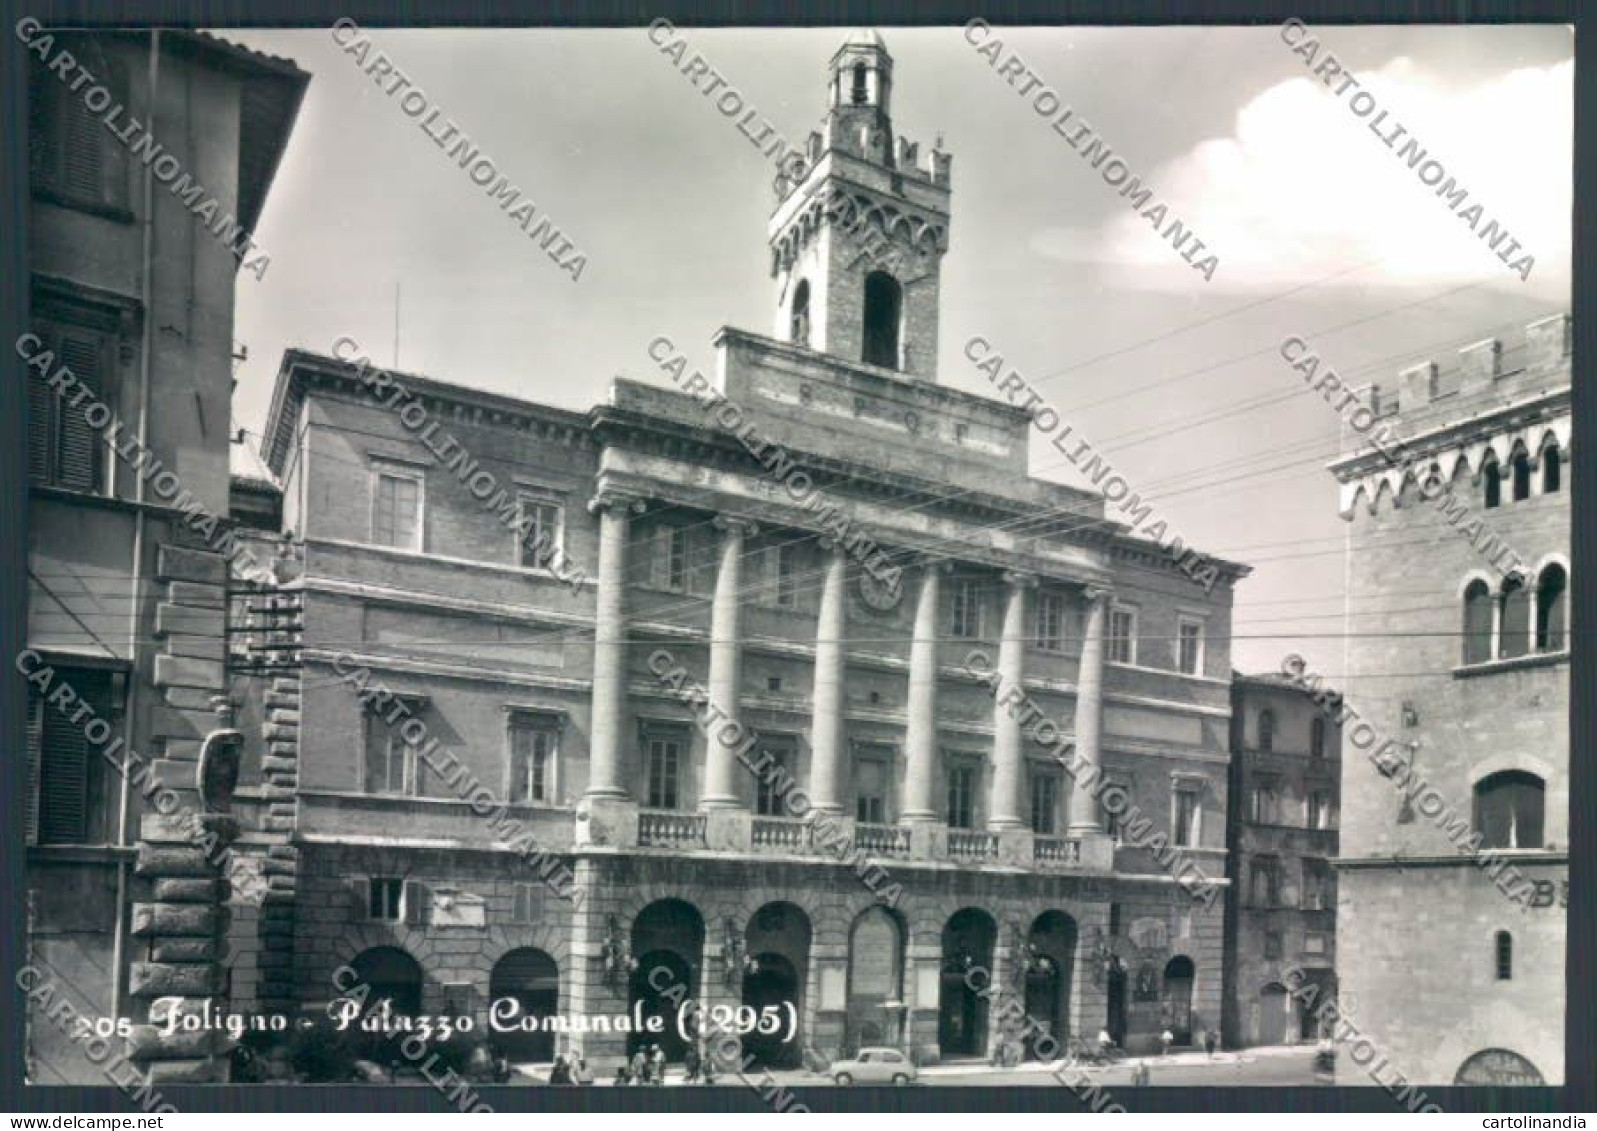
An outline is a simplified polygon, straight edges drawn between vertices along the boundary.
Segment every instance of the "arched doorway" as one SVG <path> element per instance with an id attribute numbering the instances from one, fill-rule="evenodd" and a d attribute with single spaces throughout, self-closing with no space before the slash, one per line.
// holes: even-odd
<path id="1" fill-rule="evenodd" d="M 802 1027 L 805 983 L 811 937 L 810 921 L 802 909 L 792 903 L 780 901 L 764 905 L 751 918 L 745 932 L 745 953 L 748 959 L 742 982 L 742 1002 L 760 1017 L 763 1010 L 772 1009 L 781 1022 L 777 1033 L 752 1032 L 743 1037 L 744 1051 L 761 1067 L 793 1068 L 803 1064 L 804 1035 Z"/>
<path id="2" fill-rule="evenodd" d="M 1534 1064 L 1520 1054 L 1507 1049 L 1493 1048 L 1475 1053 L 1462 1064 L 1453 1082 L 1457 1085 L 1482 1086 L 1542 1086 L 1546 1082 Z"/>
<path id="3" fill-rule="evenodd" d="M 558 966 L 553 958 L 541 950 L 528 947 L 510 951 L 500 958 L 491 971 L 489 989 L 491 1015 L 502 1019 L 499 1025 L 516 1028 L 508 1032 L 490 1032 L 495 1051 L 503 1053 L 512 1063 L 551 1062 L 555 1053 L 556 1033 L 542 1031 L 541 1019 L 558 1016 L 559 996 Z"/>
<path id="4" fill-rule="evenodd" d="M 958 912 L 949 919 L 942 932 L 942 958 L 939 1009 L 938 1041 L 941 1058 L 983 1057 L 987 1050 L 987 1000 L 973 987 L 984 987 L 990 983 L 996 926 L 991 916 L 979 909 L 967 908 Z M 970 975 L 973 970 L 983 971 L 981 975 Z"/>
<path id="5" fill-rule="evenodd" d="M 362 951 L 349 962 L 355 981 L 347 986 L 347 996 L 358 1003 L 361 1018 L 386 1012 L 395 1016 L 412 1017 L 422 1013 L 422 971 L 418 962 L 404 950 L 390 946 L 379 946 Z M 367 1033 L 363 1030 L 353 1039 L 353 1047 L 362 1057 L 387 1065 L 399 1060 L 398 1043 L 407 1033 L 402 1029 L 391 1035 L 378 1031 Z"/>
<path id="6" fill-rule="evenodd" d="M 857 916 L 850 933 L 845 1038 L 845 1051 L 850 1055 L 864 1046 L 901 1046 L 904 1003 L 904 963 L 906 932 L 896 913 L 877 904 Z"/>
<path id="7" fill-rule="evenodd" d="M 673 898 L 650 903 L 635 919 L 631 931 L 631 952 L 637 964 L 629 981 L 629 1011 L 641 1001 L 643 1018 L 662 1017 L 661 1032 L 632 1033 L 628 1037 L 628 1055 L 645 1045 L 658 1044 L 670 1061 L 680 1062 L 687 1049 L 678 1024 L 679 1013 L 687 1003 L 696 1002 L 699 990 L 699 966 L 704 948 L 705 928 L 701 914 L 690 904 Z"/>
<path id="8" fill-rule="evenodd" d="M 1166 1025 L 1171 1031 L 1176 1045 L 1190 1045 L 1192 1041 L 1191 1007 L 1195 969 L 1192 959 L 1179 955 L 1169 960 L 1165 968 L 1163 978 L 1163 1001 Z"/>
<path id="9" fill-rule="evenodd" d="M 754 1030 L 743 1037 L 743 1049 L 755 1066 L 777 1068 L 799 1067 L 802 1062 L 802 1048 L 797 1029 L 797 1024 L 801 985 L 795 968 L 784 956 L 771 952 L 763 952 L 755 957 L 755 967 L 744 974 L 742 987 L 742 1004 L 753 1010 L 757 1022 L 765 1020 L 767 1008 L 773 1010 L 781 1028 L 774 1033 L 761 1032 L 757 1023 Z"/>
<path id="10" fill-rule="evenodd" d="M 368 988 L 362 1015 L 380 1008 L 386 1001 L 394 1014 L 413 1017 L 421 1012 L 422 992 L 422 971 L 415 959 L 402 949 L 389 946 L 379 946 L 361 952 L 349 964 L 358 983 Z"/>
<path id="11" fill-rule="evenodd" d="M 1031 926 L 1025 952 L 1019 959 L 1025 963 L 1024 986 L 1025 1013 L 1037 1024 L 1030 1036 L 1029 1056 L 1037 1056 L 1036 1044 L 1044 1033 L 1051 1035 L 1062 1047 L 1070 1033 L 1069 1012 L 1070 990 L 1077 934 L 1076 922 L 1069 915 L 1058 911 L 1049 911 L 1038 917 Z"/>
<path id="12" fill-rule="evenodd" d="M 1279 983 L 1270 983 L 1261 990 L 1259 1004 L 1258 1043 L 1262 1045 L 1278 1045 L 1288 1043 L 1288 1033 L 1292 1031 L 1291 1022 L 1291 1000 L 1285 987 Z"/>

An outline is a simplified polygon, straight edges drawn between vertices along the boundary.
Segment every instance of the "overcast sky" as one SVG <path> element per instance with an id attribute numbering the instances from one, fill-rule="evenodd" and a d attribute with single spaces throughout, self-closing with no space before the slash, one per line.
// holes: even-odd
<path id="1" fill-rule="evenodd" d="M 1338 671 L 1340 626 L 1342 532 L 1334 480 L 1322 466 L 1335 453 L 1337 417 L 1273 351 L 1285 334 L 1302 334 L 1341 372 L 1372 380 L 1569 306 L 1573 36 L 1567 27 L 1324 28 L 1323 39 L 1361 83 L 1536 259 L 1522 282 L 1302 62 L 1269 29 L 995 29 L 1219 257 L 1212 281 L 1191 269 L 973 49 L 960 30 L 881 29 L 895 60 L 894 129 L 929 148 L 938 132 L 954 157 L 951 245 L 944 262 L 939 381 L 978 392 L 987 386 L 961 352 L 974 333 L 991 340 L 1181 533 L 1205 550 L 1256 566 L 1239 590 L 1233 661 L 1242 670 L 1275 669 L 1283 652 L 1297 649 Z M 326 351 L 343 334 L 363 342 L 377 363 L 393 363 L 397 283 L 401 369 L 580 410 L 601 399 L 615 375 L 662 383 L 644 348 L 664 333 L 708 369 L 711 337 L 723 324 L 769 333 L 773 296 L 764 231 L 772 199 L 770 164 L 639 30 L 373 31 L 372 39 L 589 257 L 575 284 L 323 32 L 222 31 L 228 38 L 293 60 L 314 76 L 255 239 L 272 257 L 265 280 L 239 275 L 237 334 L 250 356 L 237 372 L 236 424 L 259 432 L 284 348 Z M 799 143 L 824 113 L 826 64 L 847 30 L 691 30 L 681 33 L 785 136 Z M 1060 455 L 1037 444 L 1032 473 L 1072 481 Z"/>

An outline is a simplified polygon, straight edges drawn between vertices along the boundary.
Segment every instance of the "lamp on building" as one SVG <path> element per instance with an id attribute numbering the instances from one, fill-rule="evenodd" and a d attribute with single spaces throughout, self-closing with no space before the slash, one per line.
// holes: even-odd
<path id="1" fill-rule="evenodd" d="M 724 982 L 729 989 L 739 985 L 744 975 L 757 973 L 759 968 L 757 960 L 747 955 L 742 935 L 733 919 L 729 917 L 724 920 L 724 934 L 721 950 Z"/>
<path id="2" fill-rule="evenodd" d="M 606 937 L 601 946 L 600 956 L 603 968 L 603 981 L 612 989 L 617 989 L 622 978 L 637 969 L 639 963 L 631 956 L 626 940 L 622 937 L 616 917 L 611 915 L 607 917 Z"/>

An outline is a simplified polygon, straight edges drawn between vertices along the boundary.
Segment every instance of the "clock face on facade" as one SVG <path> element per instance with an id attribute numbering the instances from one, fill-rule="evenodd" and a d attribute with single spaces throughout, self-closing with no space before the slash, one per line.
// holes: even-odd
<path id="1" fill-rule="evenodd" d="M 901 579 L 896 584 L 881 581 L 865 570 L 859 574 L 858 590 L 861 601 L 870 610 L 881 613 L 891 612 L 900 604 L 903 594 L 903 587 Z"/>

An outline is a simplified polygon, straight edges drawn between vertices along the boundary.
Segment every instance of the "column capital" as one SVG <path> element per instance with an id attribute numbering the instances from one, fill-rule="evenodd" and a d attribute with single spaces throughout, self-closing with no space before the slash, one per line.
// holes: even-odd
<path id="1" fill-rule="evenodd" d="M 1105 585 L 1088 583 L 1082 586 L 1080 591 L 1083 601 L 1090 605 L 1103 600 L 1113 595 L 1113 590 Z"/>
<path id="2" fill-rule="evenodd" d="M 924 571 L 940 573 L 946 575 L 952 572 L 956 563 L 952 558 L 941 554 L 926 552 L 915 552 L 911 558 L 912 563 Z"/>
<path id="3" fill-rule="evenodd" d="M 599 490 L 587 504 L 589 512 L 595 514 L 612 507 L 619 507 L 631 513 L 642 513 L 645 507 L 646 499 L 642 494 L 608 487 Z"/>
<path id="4" fill-rule="evenodd" d="M 1013 588 L 1028 589 L 1037 588 L 1040 584 L 1040 578 L 1038 574 L 1028 571 L 1007 569 L 1002 572 L 1005 583 Z"/>
<path id="5" fill-rule="evenodd" d="M 716 514 L 711 521 L 712 525 L 715 529 L 724 533 L 735 534 L 745 537 L 752 537 L 758 533 L 760 527 L 754 521 L 741 516 L 726 514 Z"/>

